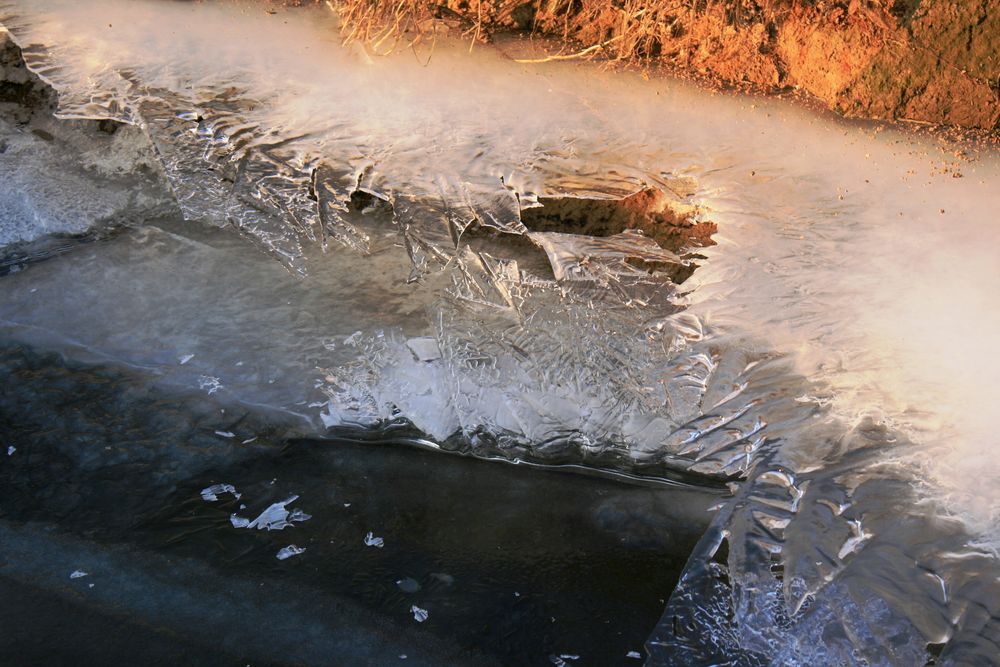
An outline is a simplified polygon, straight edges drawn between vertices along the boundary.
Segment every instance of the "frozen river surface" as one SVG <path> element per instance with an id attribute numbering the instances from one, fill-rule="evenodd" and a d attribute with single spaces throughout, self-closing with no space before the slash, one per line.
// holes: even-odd
<path id="1" fill-rule="evenodd" d="M 995 153 L 818 114 L 783 101 L 712 93 L 675 81 L 564 63 L 521 65 L 510 57 L 523 43 L 475 49 L 439 42 L 435 50 L 378 57 L 340 45 L 333 15 L 322 8 L 268 11 L 255 3 L 0 1 L 0 20 L 23 50 L 26 65 L 58 93 L 58 118 L 4 119 L 0 157 L 1 335 L 6 343 L 139 374 L 165 396 L 192 393 L 225 409 L 246 411 L 299 436 L 321 437 L 408 423 L 410 443 L 492 458 L 678 481 L 723 495 L 645 647 L 650 664 L 984 664 L 999 656 L 1000 459 L 991 414 L 1000 370 L 996 210 L 1000 210 L 1000 164 Z"/>

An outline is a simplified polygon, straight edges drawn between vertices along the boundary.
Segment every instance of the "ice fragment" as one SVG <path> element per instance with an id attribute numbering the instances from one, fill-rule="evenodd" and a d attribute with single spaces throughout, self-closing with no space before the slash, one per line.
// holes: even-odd
<path id="1" fill-rule="evenodd" d="M 420 584 L 414 578 L 406 577 L 396 582 L 397 586 L 405 593 L 417 593 L 421 588 Z"/>
<path id="2" fill-rule="evenodd" d="M 437 342 L 434 338 L 428 337 L 419 337 L 417 338 L 412 338 L 406 341 L 406 345 L 417 359 L 418 361 L 425 362 L 433 361 L 441 358 L 441 353 Z"/>
<path id="3" fill-rule="evenodd" d="M 293 544 L 280 549 L 276 555 L 277 560 L 284 560 L 293 556 L 302 554 L 307 548 L 297 546 Z"/>
<path id="4" fill-rule="evenodd" d="M 222 388 L 222 384 L 220 378 L 212 376 L 203 375 L 199 377 L 198 382 L 200 389 L 207 392 L 208 395 L 212 395 Z"/>
<path id="5" fill-rule="evenodd" d="M 369 531 L 364 538 L 364 542 L 366 546 L 373 546 L 379 548 L 384 548 L 384 542 L 383 538 L 374 536 L 373 532 Z"/>
<path id="6" fill-rule="evenodd" d="M 429 616 L 428 611 L 417 606 L 413 605 L 410 609 L 410 611 L 413 615 L 415 621 L 421 623 L 427 620 Z"/>
<path id="7" fill-rule="evenodd" d="M 292 525 L 293 521 L 304 521 L 312 517 L 303 512 L 296 510 L 291 513 L 285 507 L 298 499 L 299 495 L 292 495 L 285 500 L 271 505 L 266 509 L 253 521 L 246 527 L 250 529 L 282 530 Z"/>
<path id="8" fill-rule="evenodd" d="M 294 522 L 300 522 L 308 520 L 312 518 L 312 516 L 295 507 L 289 515 L 289 521 Z"/>
<path id="9" fill-rule="evenodd" d="M 90 574 L 81 570 L 74 570 L 70 575 L 70 579 L 76 579 L 88 576 Z"/>
<path id="10" fill-rule="evenodd" d="M 226 493 L 231 493 L 237 500 L 241 498 L 241 494 L 237 492 L 234 486 L 230 484 L 216 484 L 206 488 L 201 491 L 202 499 L 208 502 L 214 502 L 218 501 L 218 495 Z"/>

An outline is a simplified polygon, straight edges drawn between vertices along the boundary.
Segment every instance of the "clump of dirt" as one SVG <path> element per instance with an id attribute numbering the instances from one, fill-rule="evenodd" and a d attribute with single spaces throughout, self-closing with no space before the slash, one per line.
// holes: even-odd
<path id="1" fill-rule="evenodd" d="M 716 244 L 712 237 L 719 229 L 714 222 L 698 219 L 699 209 L 657 188 L 648 187 L 620 199 L 599 199 L 574 196 L 540 197 L 538 201 L 540 205 L 521 209 L 521 222 L 532 232 L 551 232 L 603 238 L 615 237 L 630 232 L 639 232 L 661 249 L 669 251 L 666 258 L 636 246 L 636 255 L 628 255 L 627 244 L 618 245 L 617 250 L 625 253 L 624 262 L 643 271 L 661 274 L 675 284 L 680 284 L 689 278 L 698 267 L 696 260 L 705 258 L 691 250 Z"/>
<path id="2" fill-rule="evenodd" d="M 539 206 L 521 209 L 521 221 L 530 231 L 571 233 L 599 237 L 607 237 L 619 234 L 627 230 L 637 230 L 653 240 L 662 248 L 677 253 L 692 248 L 713 245 L 712 235 L 718 230 L 714 222 L 695 220 L 697 208 L 674 200 L 657 188 L 646 188 L 621 199 L 597 199 L 568 196 L 560 197 L 539 197 Z"/>

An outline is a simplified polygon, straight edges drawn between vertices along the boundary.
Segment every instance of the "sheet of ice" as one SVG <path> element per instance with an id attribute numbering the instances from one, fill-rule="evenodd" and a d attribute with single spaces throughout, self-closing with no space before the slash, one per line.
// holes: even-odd
<path id="1" fill-rule="evenodd" d="M 153 228 L 5 277 L 0 312 L 4 333 L 64 347 L 70 339 L 90 354 L 153 370 L 174 381 L 244 402 L 275 407 L 329 425 L 407 418 L 435 439 L 487 456 L 651 470 L 658 466 L 741 482 L 705 537 L 648 648 L 654 661 L 869 662 L 920 665 L 938 643 L 945 661 L 974 664 L 997 654 L 996 561 L 1000 466 L 990 409 L 997 399 L 997 316 L 994 212 L 1000 207 L 1000 165 L 992 152 L 956 166 L 955 147 L 810 114 L 777 101 L 715 96 L 675 83 L 560 64 L 522 68 L 495 50 L 438 49 L 427 67 L 408 54 L 374 61 L 337 45 L 332 19 L 320 9 L 267 14 L 249 3 L 105 2 L 100 9 L 67 0 L 6 1 L 3 20 L 26 47 L 26 60 L 59 90 L 63 115 L 120 118 L 142 126 L 156 150 L 185 217 L 233 226 L 306 280 L 297 282 L 209 232 Z M 636 237 L 576 238 L 532 231 L 533 246 L 505 242 L 527 232 L 519 214 L 547 195 L 618 197 L 650 185 L 668 190 L 680 175 L 697 184 L 686 200 L 719 224 L 718 246 L 699 250 L 701 265 L 680 289 L 624 260 L 651 251 L 660 262 L 675 260 Z M 197 355 L 181 369 L 179 355 Z"/>
<path id="2" fill-rule="evenodd" d="M 169 205 L 161 192 L 149 191 L 148 182 L 141 178 L 102 175 L 95 169 L 79 164 L 80 153 L 61 146 L 58 139 L 49 141 L 22 129 L 11 127 L 0 119 L 0 183 L 0 247 L 10 244 L 31 242 L 50 234 L 74 235 L 128 224 L 169 211 Z M 95 140 L 93 150 L 103 148 Z M 47 178 L 38 178 L 37 174 L 48 174 Z M 133 134 L 126 130 L 123 135 Z"/>

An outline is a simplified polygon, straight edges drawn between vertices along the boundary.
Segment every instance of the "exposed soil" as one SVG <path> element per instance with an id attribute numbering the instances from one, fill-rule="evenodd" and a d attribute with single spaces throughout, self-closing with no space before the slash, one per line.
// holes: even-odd
<path id="1" fill-rule="evenodd" d="M 712 235 L 719 230 L 714 222 L 698 219 L 698 208 L 657 188 L 648 187 L 621 199 L 597 199 L 571 196 L 539 197 L 540 206 L 521 209 L 521 221 L 531 232 L 550 232 L 576 234 L 594 237 L 611 237 L 630 231 L 638 231 L 653 240 L 660 247 L 678 255 L 682 261 L 664 261 L 635 256 L 624 259 L 628 264 L 646 271 L 661 273 L 677 285 L 688 279 L 699 265 L 693 261 L 704 257 L 691 253 L 692 249 L 715 245 Z"/>
<path id="2" fill-rule="evenodd" d="M 749 86 L 771 92 L 805 91 L 838 112 L 853 117 L 908 120 L 996 132 L 1000 129 L 1000 0 L 624 0 L 610 3 L 603 0 L 530 1 L 518 0 L 339 0 L 348 38 L 397 43 L 384 37 L 394 32 L 418 33 L 440 27 L 481 39 L 503 31 L 531 32 L 561 39 L 565 45 L 559 57 L 577 55 L 633 64 L 668 66 L 682 74 L 704 77 L 724 85 Z"/>
<path id="3" fill-rule="evenodd" d="M 599 237 L 611 236 L 629 230 L 637 230 L 656 241 L 659 246 L 676 253 L 689 248 L 714 245 L 711 236 L 718 230 L 714 222 L 696 221 L 693 217 L 696 212 L 694 207 L 675 201 L 658 189 L 647 188 L 625 198 L 604 200 L 574 197 L 539 197 L 541 206 L 523 209 L 521 213 L 521 221 L 530 231 L 573 233 Z"/>

